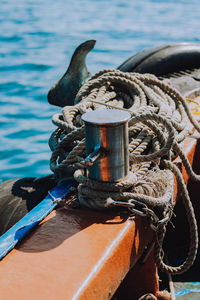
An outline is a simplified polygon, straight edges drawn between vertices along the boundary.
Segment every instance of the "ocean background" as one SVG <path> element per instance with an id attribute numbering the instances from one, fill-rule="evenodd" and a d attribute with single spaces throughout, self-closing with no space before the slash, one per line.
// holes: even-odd
<path id="1" fill-rule="evenodd" d="M 0 0 L 0 183 L 11 178 L 32 177 L 50 174 L 49 165 L 50 151 L 48 145 L 48 139 L 54 127 L 51 121 L 52 115 L 60 111 L 61 109 L 48 104 L 46 96 L 50 88 L 65 72 L 73 52 L 78 45 L 86 40 L 93 39 L 97 40 L 95 48 L 88 56 L 87 61 L 88 69 L 93 73 L 105 68 L 116 67 L 129 57 L 142 49 L 158 45 L 177 42 L 195 42 L 200 43 L 200 5 L 199 0 L 176 0 L 172 1 L 160 0 L 75 0 L 71 1 L 67 0 Z"/>

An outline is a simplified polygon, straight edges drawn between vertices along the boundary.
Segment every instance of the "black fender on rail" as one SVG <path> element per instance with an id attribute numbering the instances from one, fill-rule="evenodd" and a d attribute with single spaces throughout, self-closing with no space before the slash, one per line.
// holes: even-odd
<path id="1" fill-rule="evenodd" d="M 166 76 L 175 72 L 185 71 L 195 69 L 200 67 L 200 44 L 190 43 L 178 43 L 174 44 L 171 44 L 158 47 L 149 48 L 137 53 L 129 58 L 118 67 L 118 69 L 124 72 L 128 72 L 149 73 L 153 74 L 157 76 Z"/>
<path id="2" fill-rule="evenodd" d="M 0 237 L 4 233 L 16 223 L 45 198 L 49 190 L 51 189 L 56 185 L 56 181 L 52 178 L 52 174 L 48 176 L 45 176 L 38 179 L 36 178 L 30 177 L 19 179 L 11 179 L 4 182 L 0 184 Z"/>

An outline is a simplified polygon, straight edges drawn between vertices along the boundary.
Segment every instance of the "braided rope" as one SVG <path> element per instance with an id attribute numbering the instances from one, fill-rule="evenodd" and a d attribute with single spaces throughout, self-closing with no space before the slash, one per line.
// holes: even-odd
<path id="1" fill-rule="evenodd" d="M 81 88 L 76 96 L 75 106 L 63 107 L 62 114 L 58 114 L 53 117 L 53 123 L 59 128 L 51 136 L 49 142 L 52 153 L 50 164 L 51 170 L 60 178 L 64 176 L 73 176 L 78 183 L 78 194 L 79 202 L 87 207 L 100 209 L 111 206 L 114 201 L 131 202 L 133 199 L 139 201 L 152 208 L 157 207 L 164 212 L 171 209 L 171 203 L 173 180 L 173 174 L 175 174 L 178 184 L 182 189 L 183 199 L 190 228 L 190 245 L 187 260 L 181 266 L 173 268 L 164 264 L 161 255 L 163 241 L 166 229 L 166 223 L 158 228 L 155 250 L 155 261 L 162 271 L 174 274 L 180 274 L 189 268 L 195 259 L 198 243 L 197 227 L 193 209 L 187 190 L 180 172 L 170 160 L 179 155 L 190 177 L 196 180 L 200 180 L 200 175 L 195 174 L 180 146 L 190 129 L 188 119 L 200 133 L 200 127 L 198 123 L 193 117 L 187 103 L 180 93 L 169 85 L 166 81 L 160 81 L 155 76 L 150 74 L 124 73 L 118 70 L 107 69 L 99 72 L 93 76 Z M 117 109 L 128 110 L 132 116 L 129 122 L 129 144 L 130 166 L 129 175 L 119 182 L 99 182 L 90 179 L 84 175 L 85 144 L 83 124 L 81 117 L 84 112 L 102 108 L 102 105 L 108 109 Z"/>
<path id="2" fill-rule="evenodd" d="M 198 247 L 198 243 L 193 243 L 196 239 L 198 242 L 198 230 L 195 216 L 193 207 L 185 184 L 181 173 L 179 169 L 171 162 L 167 160 L 163 160 L 162 163 L 165 167 L 171 170 L 174 174 L 177 180 L 179 188 L 179 191 L 182 195 L 183 203 L 185 207 L 187 218 L 189 223 L 190 237 L 190 243 L 189 248 L 188 255 L 186 259 L 183 264 L 177 267 L 172 267 L 165 264 L 162 259 L 162 253 L 161 255 L 162 246 L 166 230 L 166 226 L 160 227 L 157 233 L 157 242 L 155 246 L 155 260 L 158 267 L 164 272 L 174 275 L 180 274 L 188 270 L 193 263 L 195 259 L 197 252 Z"/>

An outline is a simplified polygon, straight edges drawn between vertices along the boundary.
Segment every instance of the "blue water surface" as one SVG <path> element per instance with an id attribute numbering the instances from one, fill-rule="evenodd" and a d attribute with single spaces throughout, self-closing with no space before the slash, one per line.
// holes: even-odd
<path id="1" fill-rule="evenodd" d="M 0 7 L 0 182 L 14 177 L 37 176 L 50 173 L 49 166 L 50 151 L 48 147 L 48 139 L 54 127 L 51 122 L 52 115 L 61 109 L 47 104 L 46 96 L 49 89 L 65 71 L 74 50 L 79 44 L 88 39 L 96 39 L 97 43 L 94 50 L 89 55 L 87 61 L 89 70 L 93 73 L 105 68 L 118 66 L 131 55 L 145 48 L 172 42 L 200 42 L 200 28 L 199 24 L 200 16 L 199 0 L 136 0 L 132 1 L 128 0 L 44 0 L 0 0 Z"/>

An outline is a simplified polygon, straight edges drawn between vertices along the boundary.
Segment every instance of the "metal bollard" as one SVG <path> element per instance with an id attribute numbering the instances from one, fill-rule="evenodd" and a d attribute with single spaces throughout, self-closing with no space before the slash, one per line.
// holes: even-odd
<path id="1" fill-rule="evenodd" d="M 82 119 L 85 123 L 86 149 L 86 157 L 85 161 L 87 168 L 87 176 L 92 179 L 107 182 L 113 182 L 118 181 L 123 178 L 128 174 L 129 168 L 128 134 L 128 121 L 131 116 L 128 112 L 116 109 L 98 109 L 86 113 L 82 115 Z"/>

